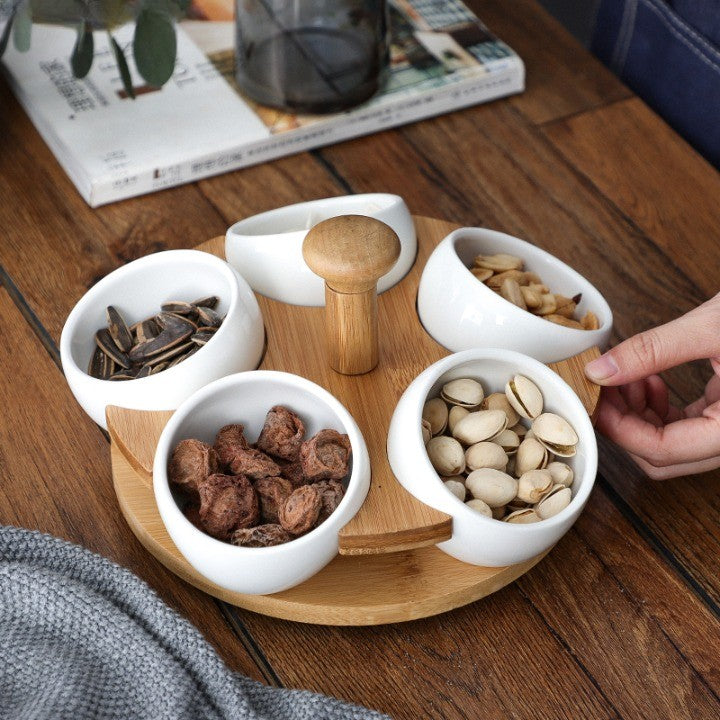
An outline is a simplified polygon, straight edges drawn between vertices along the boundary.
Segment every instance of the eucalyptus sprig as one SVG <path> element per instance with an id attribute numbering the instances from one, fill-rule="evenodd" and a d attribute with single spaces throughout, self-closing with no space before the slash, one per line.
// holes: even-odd
<path id="1" fill-rule="evenodd" d="M 187 11 L 190 0 L 0 0 L 0 17 L 7 17 L 0 39 L 0 57 L 2 57 L 12 33 L 14 47 L 23 53 L 30 48 L 33 22 L 75 27 L 78 34 L 69 60 L 74 76 L 83 79 L 91 70 L 94 54 L 94 30 L 104 30 L 108 32 L 111 48 L 117 64 L 124 88 L 130 97 L 135 97 L 128 65 L 123 49 L 112 34 L 115 28 L 134 20 L 133 55 L 138 72 L 149 85 L 160 87 L 171 77 L 174 70 L 177 50 L 175 21 Z"/>

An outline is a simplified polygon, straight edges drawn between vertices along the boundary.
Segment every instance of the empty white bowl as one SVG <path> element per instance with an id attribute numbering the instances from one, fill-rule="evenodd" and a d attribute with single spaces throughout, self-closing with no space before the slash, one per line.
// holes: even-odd
<path id="1" fill-rule="evenodd" d="M 451 355 L 431 365 L 412 382 L 400 399 L 391 420 L 387 446 L 390 465 L 398 481 L 412 494 L 423 502 L 453 517 L 453 533 L 451 539 L 437 545 L 441 550 L 462 561 L 481 566 L 499 567 L 523 562 L 549 549 L 567 532 L 582 511 L 594 484 L 597 468 L 597 444 L 592 424 L 581 402 L 571 388 L 555 373 L 546 366 L 530 357 L 515 352 L 490 348 L 468 350 Z M 442 385 L 461 376 L 479 380 L 488 394 L 502 390 L 513 374 L 522 374 L 534 381 L 544 396 L 545 410 L 559 414 L 573 426 L 579 438 L 576 455 L 572 458 L 558 458 L 572 466 L 575 476 L 570 504 L 558 514 L 546 520 L 531 524 L 512 524 L 485 517 L 468 507 L 445 487 L 428 459 L 421 433 L 422 408 L 427 399 L 438 396 Z"/>
<path id="2" fill-rule="evenodd" d="M 79 404 L 97 424 L 106 429 L 105 408 L 109 405 L 141 410 L 172 410 L 203 385 L 228 374 L 256 368 L 262 356 L 264 337 L 263 319 L 254 294 L 243 278 L 225 262 L 208 253 L 192 250 L 171 250 L 146 256 L 117 269 L 95 284 L 79 301 L 69 315 L 62 332 L 60 346 L 62 366 L 68 383 Z M 220 299 L 216 310 L 226 318 L 211 340 L 193 355 L 176 366 L 145 378 L 123 381 L 100 380 L 87 374 L 88 365 L 95 348 L 95 332 L 106 325 L 106 306 L 114 305 L 129 325 L 159 313 L 163 302 L 174 300 L 190 301 L 215 294 Z"/>
<path id="3" fill-rule="evenodd" d="M 476 347 L 498 347 L 521 352 L 543 362 L 555 362 L 577 354 L 593 346 L 603 349 L 607 346 L 612 328 L 612 313 L 605 299 L 593 285 L 569 266 L 545 251 L 527 242 L 500 232 L 478 228 L 461 228 L 448 235 L 435 249 L 428 260 L 421 277 L 418 293 L 418 313 L 423 326 L 437 342 L 454 352 Z M 570 297 L 583 293 L 577 311 L 580 317 L 588 310 L 593 311 L 599 320 L 600 329 L 589 331 L 570 328 L 547 321 L 510 303 L 474 277 L 468 268 L 477 254 L 507 253 L 525 260 L 525 269 L 536 272 L 552 292 Z"/>
<path id="4" fill-rule="evenodd" d="M 153 472 L 154 493 L 161 517 L 170 536 L 181 553 L 197 571 L 212 582 L 231 591 L 249 594 L 266 594 L 282 591 L 306 580 L 325 566 L 338 553 L 338 532 L 359 510 L 369 489 L 370 465 L 366 444 L 355 421 L 338 400 L 320 386 L 294 374 L 272 371 L 256 371 L 237 374 L 216 381 L 198 391 L 178 408 L 161 434 L 156 451 Z M 263 548 L 237 547 L 213 538 L 197 528 L 183 515 L 172 493 L 167 476 L 168 461 L 176 444 L 183 439 L 194 438 L 212 444 L 218 430 L 228 423 L 242 423 L 249 441 L 255 441 L 261 431 L 267 411 L 278 403 L 299 414 L 306 427 L 306 439 L 325 427 L 348 435 L 352 446 L 351 472 L 342 501 L 328 519 L 307 534 L 285 544 Z"/>
<path id="5" fill-rule="evenodd" d="M 401 250 L 397 263 L 378 283 L 378 292 L 383 292 L 396 284 L 406 275 L 413 263 L 417 252 L 416 234 L 411 215 L 403 199 L 395 194 L 373 193 L 329 198 L 295 204 L 266 212 L 241 220 L 230 227 L 226 233 L 225 254 L 227 260 L 243 275 L 254 290 L 270 298 L 295 305 L 321 306 L 325 304 L 324 281 L 310 270 L 302 257 L 302 243 L 309 229 L 323 220 L 342 215 L 351 214 L 369 216 L 385 222 L 396 232 L 400 240 Z"/>

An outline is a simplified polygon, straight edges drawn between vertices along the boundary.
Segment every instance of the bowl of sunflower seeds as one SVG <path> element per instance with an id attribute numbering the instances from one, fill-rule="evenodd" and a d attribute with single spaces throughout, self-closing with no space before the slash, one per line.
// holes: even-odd
<path id="1" fill-rule="evenodd" d="M 60 346 L 62 366 L 69 385 L 78 402 L 96 423 L 106 429 L 105 408 L 110 405 L 139 410 L 174 410 L 191 394 L 208 383 L 232 373 L 255 369 L 261 360 L 264 342 L 264 326 L 257 300 L 246 281 L 226 262 L 208 253 L 192 250 L 171 250 L 145 256 L 114 271 L 94 285 L 78 302 L 69 315 L 62 332 Z"/>

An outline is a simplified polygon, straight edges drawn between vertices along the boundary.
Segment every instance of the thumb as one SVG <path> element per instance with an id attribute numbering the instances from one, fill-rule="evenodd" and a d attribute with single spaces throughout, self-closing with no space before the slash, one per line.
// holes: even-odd
<path id="1" fill-rule="evenodd" d="M 677 319 L 629 338 L 597 359 L 585 365 L 585 373 L 590 380 L 602 385 L 622 385 L 660 372 L 691 360 L 720 357 L 720 294 L 709 301 Z"/>

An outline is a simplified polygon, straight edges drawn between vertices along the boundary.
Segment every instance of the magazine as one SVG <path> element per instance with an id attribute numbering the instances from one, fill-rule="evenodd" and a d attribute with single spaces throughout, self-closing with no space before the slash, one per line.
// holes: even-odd
<path id="1" fill-rule="evenodd" d="M 146 86 L 132 64 L 132 24 L 113 32 L 128 56 L 136 99 L 127 98 L 105 33 L 95 32 L 95 60 L 90 74 L 82 80 L 74 79 L 68 59 L 75 39 L 74 29 L 34 25 L 31 50 L 21 54 L 10 46 L 0 62 L 17 97 L 81 194 L 92 207 L 191 181 L 399 125 L 522 91 L 524 87 L 524 66 L 519 56 L 489 31 L 460 0 L 389 0 L 391 33 L 390 66 L 383 89 L 370 100 L 351 110 L 331 115 L 297 115 L 258 105 L 241 94 L 233 79 L 234 58 L 233 0 L 194 0 L 191 18 L 177 25 L 177 61 L 173 77 L 160 89 Z"/>

